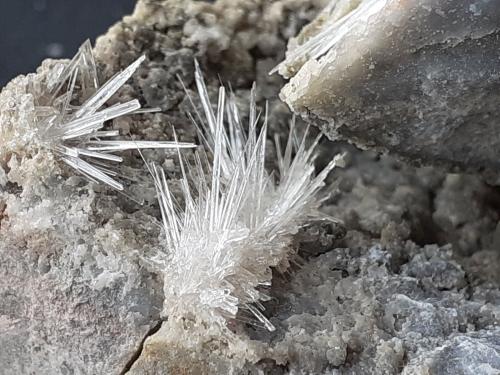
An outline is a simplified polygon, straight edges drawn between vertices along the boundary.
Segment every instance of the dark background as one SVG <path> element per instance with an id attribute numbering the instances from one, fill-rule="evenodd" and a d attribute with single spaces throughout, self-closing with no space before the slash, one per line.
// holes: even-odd
<path id="1" fill-rule="evenodd" d="M 96 37 L 102 34 L 114 23 L 133 11 L 136 0 L 2 0 L 0 14 L 0 88 L 17 75 L 33 72 L 45 57 L 62 58 L 69 58 L 73 56 L 81 44 L 88 38 L 94 43 Z"/>

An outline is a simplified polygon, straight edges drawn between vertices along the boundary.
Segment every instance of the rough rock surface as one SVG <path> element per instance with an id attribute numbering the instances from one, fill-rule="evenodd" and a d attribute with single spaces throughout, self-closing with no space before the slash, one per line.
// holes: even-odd
<path id="1" fill-rule="evenodd" d="M 187 319 L 182 326 L 159 316 L 163 303 L 163 279 L 150 270 L 142 255 L 160 246 L 161 233 L 152 185 L 146 175 L 137 187 L 147 204 L 142 207 L 115 193 L 74 176 L 38 150 L 21 147 L 17 154 L 2 155 L 0 162 L 0 374 L 77 374 L 240 373 L 381 374 L 456 373 L 493 374 L 499 372 L 500 272 L 499 192 L 473 176 L 444 174 L 431 168 L 415 169 L 390 159 L 344 145 L 324 142 L 327 158 L 333 148 L 349 151 L 348 167 L 331 176 L 331 196 L 323 210 L 345 221 L 344 227 L 332 227 L 317 222 L 297 235 L 303 265 L 284 275 L 276 275 L 266 313 L 278 330 L 273 333 L 235 321 L 229 335 L 221 336 L 219 330 Z M 283 132 L 290 114 L 276 98 L 283 80 L 266 74 L 283 56 L 287 41 L 315 16 L 325 1 L 218 1 L 213 4 L 178 0 L 139 1 L 135 12 L 98 40 L 95 51 L 102 76 L 108 77 L 144 52 L 148 60 L 120 94 L 121 99 L 139 95 L 146 106 L 161 106 L 164 113 L 132 116 L 115 122 L 113 126 L 143 139 L 171 139 L 171 123 L 182 140 L 193 140 L 194 131 L 183 113 L 188 103 L 175 74 L 179 74 L 188 87 L 193 83 L 193 57 L 198 58 L 208 76 L 210 91 L 218 85 L 218 73 L 243 99 L 255 79 L 260 100 L 269 99 L 272 132 Z M 45 62 L 37 73 L 15 79 L 0 93 L 0 124 L 33 122 L 33 104 L 52 62 Z M 174 156 L 157 151 L 144 153 L 148 159 L 164 163 L 173 179 L 178 172 Z M 142 160 L 132 152 L 127 157 L 129 165 L 141 168 Z"/>
<path id="2" fill-rule="evenodd" d="M 292 57 L 281 68 L 282 75 L 293 76 L 280 95 L 295 112 L 315 122 L 333 139 L 341 137 L 365 148 L 376 148 L 390 151 L 416 163 L 439 164 L 471 171 L 497 171 L 500 165 L 497 155 L 500 144 L 498 122 L 498 95 L 500 64 L 499 39 L 500 1 L 481 1 L 427 0 L 418 2 L 393 0 L 372 1 L 368 0 L 332 0 L 332 6 L 310 25 L 291 43 L 287 54 Z M 318 56 L 310 51 L 293 56 L 299 47 L 319 36 L 323 30 L 330 31 L 317 42 L 324 45 L 336 38 L 331 49 Z M 344 33 L 340 25 L 346 18 L 340 18 L 346 13 L 348 31 Z M 368 8 L 356 13 L 353 9 L 358 9 L 371 4 L 372 13 Z"/>

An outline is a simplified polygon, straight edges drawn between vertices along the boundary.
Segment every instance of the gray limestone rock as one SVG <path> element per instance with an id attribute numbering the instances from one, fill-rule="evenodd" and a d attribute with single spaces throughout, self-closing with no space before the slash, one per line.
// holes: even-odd
<path id="1" fill-rule="evenodd" d="M 417 360 L 412 362 L 421 362 L 416 365 L 412 363 L 403 371 L 403 374 L 428 373 L 431 374 L 453 374 L 476 375 L 487 375 L 498 374 L 500 371 L 500 332 L 496 330 L 485 332 L 481 331 L 468 335 L 457 335 L 448 340 L 441 346 L 431 351 L 421 353 Z"/>
<path id="2" fill-rule="evenodd" d="M 387 0 L 335 1 L 289 45 L 288 57 L 280 68 L 280 72 L 291 79 L 281 92 L 281 97 L 293 111 L 314 122 L 332 139 L 344 138 L 362 147 L 388 151 L 417 163 L 431 164 L 473 171 L 489 170 L 496 175 L 500 165 L 497 157 L 500 144 L 498 121 L 498 88 L 500 84 L 500 54 L 499 41 L 500 1 L 471 1 L 441 0 L 409 1 Z"/>

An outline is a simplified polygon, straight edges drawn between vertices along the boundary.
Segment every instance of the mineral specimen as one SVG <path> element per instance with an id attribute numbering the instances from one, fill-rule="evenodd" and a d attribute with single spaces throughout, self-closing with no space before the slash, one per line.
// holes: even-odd
<path id="1" fill-rule="evenodd" d="M 342 138 L 363 147 L 389 151 L 411 161 L 476 171 L 491 170 L 498 176 L 500 142 L 498 122 L 498 88 L 500 84 L 500 49 L 499 41 L 500 1 L 467 1 L 441 0 L 410 1 L 390 0 L 333 0 L 328 8 L 290 44 L 286 59 L 278 68 L 283 75 L 291 78 L 281 93 L 281 97 L 294 111 L 315 122 L 333 139 Z"/>
<path id="2" fill-rule="evenodd" d="M 46 81 L 40 86 L 34 109 L 34 118 L 14 123 L 6 120 L 0 130 L 3 142 L 0 154 L 0 161 L 10 159 L 13 153 L 20 157 L 31 151 L 34 153 L 48 151 L 60 157 L 63 162 L 91 180 L 104 183 L 120 191 L 124 189 L 123 184 L 115 180 L 112 176 L 119 176 L 118 172 L 112 170 L 107 163 L 112 162 L 119 163 L 124 160 L 112 152 L 148 148 L 189 148 L 195 146 L 188 143 L 132 140 L 117 140 L 113 138 L 119 135 L 118 130 L 102 130 L 106 122 L 131 113 L 141 113 L 141 105 L 137 99 L 122 103 L 117 103 L 105 109 L 98 111 L 134 73 L 146 57 L 142 56 L 103 85 L 99 86 L 95 62 L 90 42 L 86 41 L 72 60 L 66 63 L 62 62 L 54 65 L 47 74 Z M 84 99 L 81 105 L 75 104 L 75 89 L 78 81 L 79 96 Z M 5 111 L 3 116 L 8 116 L 9 111 Z"/>
<path id="3" fill-rule="evenodd" d="M 248 135 L 243 125 L 234 94 L 227 98 L 224 86 L 219 88 L 218 104 L 214 113 L 201 72 L 198 65 L 195 74 L 199 98 L 204 110 L 204 119 L 199 115 L 198 129 L 207 149 L 212 152 L 213 162 L 207 172 L 199 154 L 195 154 L 195 165 L 186 164 L 179 153 L 179 161 L 182 173 L 181 186 L 185 210 L 178 206 L 162 169 L 152 168 L 161 208 L 166 239 L 165 251 L 154 258 L 165 275 L 164 293 L 165 299 L 164 315 L 171 321 L 191 319 L 225 328 L 227 319 L 237 319 L 274 331 L 274 327 L 261 311 L 266 309 L 261 303 L 271 300 L 264 288 L 272 286 L 272 269 L 284 273 L 297 256 L 293 236 L 313 218 L 328 220 L 328 216 L 318 210 L 321 200 L 318 196 L 328 174 L 341 163 L 341 156 L 336 156 L 316 177 L 314 162 L 318 156 L 317 148 L 321 135 L 317 136 L 311 145 L 307 144 L 307 130 L 294 148 L 297 134 L 292 123 L 285 149 L 281 152 L 280 138 L 276 133 L 277 164 L 279 171 L 279 180 L 266 171 L 267 113 L 263 115 L 261 131 L 257 131 L 260 116 L 255 101 L 255 88 L 251 91 Z"/>
<path id="4" fill-rule="evenodd" d="M 219 326 L 194 319 L 167 319 L 161 312 L 175 310 L 175 302 L 164 296 L 170 280 L 150 260 L 166 249 L 155 187 L 138 152 L 122 152 L 122 168 L 145 172 L 129 187 L 146 202 L 140 206 L 105 186 L 95 184 L 66 172 L 53 173 L 61 165 L 47 153 L 32 152 L 2 160 L 0 175 L 0 374 L 226 374 L 375 374 L 462 373 L 489 374 L 498 372 L 498 328 L 500 321 L 500 262 L 499 191 L 474 176 L 446 175 L 433 168 L 415 169 L 389 157 L 357 150 L 344 144 L 323 141 L 318 146 L 318 171 L 328 164 L 332 153 L 348 152 L 346 169 L 335 169 L 325 181 L 327 190 L 333 193 L 320 210 L 342 220 L 344 227 L 316 221 L 296 234 L 294 241 L 303 264 L 291 266 L 285 274 L 274 272 L 264 315 L 275 328 L 273 332 L 236 319 L 229 319 L 223 335 Z M 109 127 L 140 140 L 196 141 L 196 129 L 185 112 L 192 109 L 189 96 L 202 114 L 203 105 L 197 101 L 193 60 L 197 58 L 205 74 L 207 91 L 211 103 L 217 103 L 220 81 L 231 83 L 242 122 L 248 124 L 248 98 L 255 80 L 257 107 L 264 111 L 268 99 L 268 170 L 275 166 L 273 135 L 286 135 L 290 114 L 276 96 L 284 83 L 279 76 L 267 73 L 283 59 L 287 42 L 326 5 L 325 1 L 284 0 L 280 1 L 217 0 L 213 3 L 183 0 L 139 0 L 135 12 L 98 39 L 94 51 L 99 82 L 105 81 L 143 55 L 147 56 L 130 80 L 108 101 L 108 105 L 138 99 L 145 108 L 160 107 L 162 112 L 117 117 Z M 21 124 L 34 118 L 36 101 L 55 61 L 45 61 L 36 74 L 16 78 L 0 93 L 1 123 Z M 163 168 L 172 195 L 183 205 L 182 173 L 177 150 L 142 150 L 144 159 Z M 348 11 L 357 1 L 340 2 L 335 11 Z M 183 150 L 181 155 L 191 162 L 192 150 Z M 306 126 L 298 120 L 297 132 Z M 311 25 L 308 33 L 319 31 Z"/>

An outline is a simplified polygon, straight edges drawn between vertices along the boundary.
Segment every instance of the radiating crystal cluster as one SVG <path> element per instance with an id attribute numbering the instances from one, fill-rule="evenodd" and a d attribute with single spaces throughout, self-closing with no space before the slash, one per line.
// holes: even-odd
<path id="1" fill-rule="evenodd" d="M 200 136 L 214 161 L 208 167 L 202 154 L 196 153 L 194 163 L 190 162 L 179 153 L 182 174 L 181 185 L 185 206 L 182 210 L 177 203 L 162 169 L 152 166 L 161 207 L 166 238 L 166 251 L 153 259 L 165 274 L 164 292 L 165 296 L 164 313 L 169 319 L 195 316 L 206 322 L 224 325 L 228 318 L 239 319 L 274 330 L 274 326 L 264 315 L 262 302 L 270 299 L 264 289 L 271 284 L 272 268 L 285 272 L 295 254 L 293 235 L 312 217 L 335 220 L 321 215 L 317 210 L 321 200 L 316 196 L 330 171 L 340 163 L 341 159 L 338 155 L 315 177 L 314 163 L 319 136 L 310 145 L 306 144 L 307 134 L 301 139 L 297 139 L 293 124 L 285 148 L 282 153 L 280 139 L 276 136 L 277 161 L 279 169 L 279 178 L 265 170 L 267 114 L 263 115 L 261 131 L 257 131 L 260 115 L 256 107 L 254 90 L 252 90 L 247 134 L 244 128 L 234 94 L 226 95 L 225 87 L 220 87 L 216 113 L 212 108 L 201 72 L 197 65 L 196 80 L 199 97 L 203 107 L 203 116 L 196 111 L 192 117 L 198 128 Z"/>
<path id="2" fill-rule="evenodd" d="M 90 42 L 86 40 L 70 63 L 58 63 L 54 65 L 41 89 L 42 93 L 35 101 L 33 122 L 19 132 L 16 128 L 20 124 L 1 124 L 0 133 L 4 148 L 8 151 L 10 143 L 20 142 L 18 138 L 23 138 L 26 144 L 54 154 L 63 162 L 92 181 L 105 184 L 120 191 L 124 189 L 123 184 L 115 177 L 120 174 L 110 163 L 120 163 L 124 159 L 114 153 L 125 150 L 147 148 L 190 148 L 193 144 L 167 141 L 143 141 L 118 139 L 119 131 L 105 128 L 106 122 L 129 114 L 157 111 L 157 109 L 142 109 L 139 101 L 135 99 L 104 108 L 106 103 L 125 83 L 134 73 L 146 57 L 142 56 L 121 72 L 117 74 L 100 87 L 96 67 Z"/>

